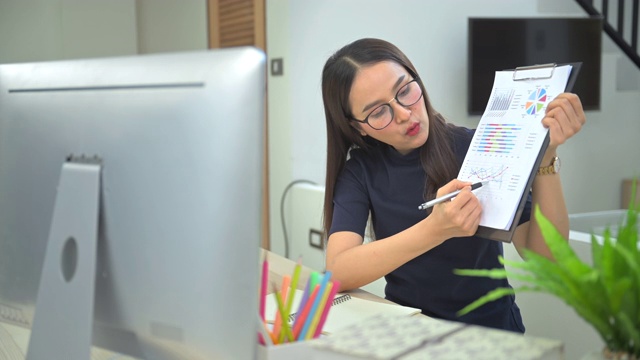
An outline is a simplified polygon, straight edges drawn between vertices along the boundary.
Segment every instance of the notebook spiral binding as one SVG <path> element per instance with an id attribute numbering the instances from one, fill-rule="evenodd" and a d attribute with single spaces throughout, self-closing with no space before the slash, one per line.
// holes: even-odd
<path id="1" fill-rule="evenodd" d="M 332 303 L 332 306 L 335 305 L 342 303 L 351 299 L 351 298 L 350 294 L 344 294 L 334 299 Z"/>
<path id="2" fill-rule="evenodd" d="M 340 296 L 335 298 L 334 299 L 332 302 L 332 306 L 334 306 L 347 301 L 351 299 L 351 295 L 349 294 L 344 294 Z M 297 313 L 291 313 L 288 318 L 288 320 L 290 323 L 294 321 Z"/>

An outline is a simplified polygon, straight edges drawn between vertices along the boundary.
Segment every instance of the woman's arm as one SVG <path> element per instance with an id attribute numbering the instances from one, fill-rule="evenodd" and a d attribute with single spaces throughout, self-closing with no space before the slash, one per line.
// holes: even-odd
<path id="1" fill-rule="evenodd" d="M 579 98 L 574 94 L 564 93 L 559 95 L 548 105 L 546 114 L 542 122 L 545 127 L 549 128 L 550 136 L 550 143 L 543 157 L 542 166 L 550 165 L 557 154 L 557 147 L 579 132 L 585 122 L 585 115 Z M 565 238 L 569 235 L 569 220 L 561 183 L 560 174 L 555 174 L 537 175 L 532 186 L 532 208 L 538 205 L 541 211 L 551 222 Z M 551 254 L 543 238 L 533 214 L 531 220 L 519 226 L 515 232 L 513 242 L 522 257 L 522 249 L 526 248 L 551 258 Z"/>
<path id="2" fill-rule="evenodd" d="M 330 235 L 327 244 L 326 258 L 327 270 L 332 272 L 332 276 L 341 282 L 340 291 L 361 287 L 389 273 L 405 263 L 435 247 L 451 237 L 468 236 L 474 234 L 480 221 L 481 209 L 480 203 L 470 189 L 469 183 L 454 180 L 438 190 L 438 197 L 458 189 L 464 189 L 452 201 L 434 206 L 431 214 L 423 220 L 401 232 L 389 237 L 364 244 L 362 236 L 356 233 L 347 231 L 337 232 Z"/>

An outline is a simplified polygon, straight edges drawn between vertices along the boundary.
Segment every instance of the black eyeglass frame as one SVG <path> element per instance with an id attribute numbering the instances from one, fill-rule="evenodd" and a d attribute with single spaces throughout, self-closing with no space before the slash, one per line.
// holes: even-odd
<path id="1" fill-rule="evenodd" d="M 348 116 L 348 120 L 366 124 L 375 130 L 382 130 L 387 127 L 392 123 L 395 116 L 393 109 L 389 103 L 394 100 L 400 105 L 406 108 L 407 107 L 414 105 L 420 101 L 424 97 L 424 92 L 419 77 L 416 76 L 410 81 L 405 84 L 397 91 L 395 96 L 388 102 L 380 105 L 373 109 L 367 116 L 363 121 L 352 116 Z M 380 128 L 375 127 L 369 123 L 369 118 L 373 112 L 375 112 L 380 106 L 389 106 L 390 111 L 392 116 L 390 121 L 384 126 Z M 398 99 L 398 95 L 402 89 L 403 89 L 413 82 L 417 82 L 420 90 L 420 96 L 414 103 L 408 104 L 404 104 Z"/>

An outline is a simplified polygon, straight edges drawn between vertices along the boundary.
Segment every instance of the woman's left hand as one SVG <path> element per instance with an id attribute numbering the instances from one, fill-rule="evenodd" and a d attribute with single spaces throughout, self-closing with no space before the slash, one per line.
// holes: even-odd
<path id="1" fill-rule="evenodd" d="M 547 152 L 555 152 L 558 146 L 564 143 L 570 138 L 580 131 L 586 120 L 586 116 L 584 112 L 580 98 L 576 94 L 570 93 L 563 93 L 558 95 L 555 99 L 548 104 L 545 116 L 542 121 L 543 126 L 549 129 L 550 133 L 550 143 Z"/>

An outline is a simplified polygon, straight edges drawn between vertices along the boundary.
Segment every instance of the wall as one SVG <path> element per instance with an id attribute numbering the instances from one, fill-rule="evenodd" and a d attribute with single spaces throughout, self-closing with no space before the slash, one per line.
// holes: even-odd
<path id="1" fill-rule="evenodd" d="M 172 51 L 207 49 L 206 8 L 206 0 L 111 0 L 107 1 L 93 0 L 0 0 L 0 63 L 25 62 L 128 55 Z"/>
<path id="2" fill-rule="evenodd" d="M 267 51 L 270 57 L 284 57 L 284 75 L 280 77 L 269 76 L 269 108 L 271 227 L 272 250 L 281 252 L 283 245 L 278 203 L 287 184 L 296 179 L 307 179 L 323 185 L 326 145 L 324 115 L 321 101 L 320 82 L 321 69 L 328 56 L 343 45 L 360 37 L 381 37 L 395 43 L 409 55 L 424 81 L 434 106 L 453 123 L 474 128 L 480 118 L 466 114 L 467 18 L 483 16 L 525 17 L 538 16 L 585 16 L 583 11 L 571 0 L 546 1 L 516 0 L 457 0 L 454 7 L 449 1 L 427 0 L 388 1 L 384 0 L 328 0 L 313 2 L 289 0 L 272 0 L 267 2 Z M 568 209 L 572 213 L 619 208 L 621 179 L 640 175 L 640 162 L 636 159 L 640 150 L 640 120 L 640 92 L 619 92 L 617 86 L 619 53 L 604 34 L 604 42 L 601 110 L 587 112 L 588 123 L 582 132 L 558 150 L 563 161 L 562 176 Z M 637 76 L 639 69 L 629 69 L 630 75 Z"/>
<path id="3" fill-rule="evenodd" d="M 207 23 L 206 0 L 136 0 L 138 54 L 197 50 L 207 48 Z"/>
<path id="4" fill-rule="evenodd" d="M 281 255 L 285 254 L 284 237 L 281 224 L 280 203 L 287 185 L 293 180 L 291 171 L 292 167 L 291 118 L 291 86 L 289 64 L 292 59 L 290 47 L 289 0 L 268 0 L 266 4 L 266 40 L 268 59 L 279 58 L 285 58 L 283 76 L 268 76 L 268 102 L 267 106 L 268 126 L 268 147 L 269 199 L 269 213 L 270 249 Z"/>
<path id="5" fill-rule="evenodd" d="M 96 1 L 70 0 L 30 0 L 22 1 L 0 0 L 0 63 L 69 59 L 84 57 L 95 57 L 132 54 L 136 52 L 135 23 L 135 9 L 133 0 Z"/>

